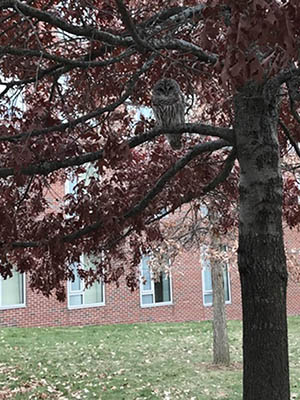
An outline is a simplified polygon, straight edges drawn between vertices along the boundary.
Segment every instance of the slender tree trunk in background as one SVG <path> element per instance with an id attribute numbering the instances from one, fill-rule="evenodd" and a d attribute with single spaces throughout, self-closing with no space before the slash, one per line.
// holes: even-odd
<path id="1" fill-rule="evenodd" d="M 282 226 L 282 182 L 277 131 L 278 113 L 276 104 L 277 89 L 271 86 L 265 87 L 252 84 L 240 91 L 235 97 L 235 126 L 238 156 L 240 167 L 240 210 L 238 259 L 242 293 L 243 321 L 243 357 L 244 361 L 243 400 L 290 400 L 289 381 L 286 300 L 287 275 Z"/>
<path id="2" fill-rule="evenodd" d="M 223 267 L 221 263 L 217 260 L 211 259 L 211 273 L 212 279 L 213 301 L 213 360 L 214 364 L 225 365 L 230 365 L 230 360 L 229 345 L 228 341 L 227 326 L 225 305 L 224 284 L 224 280 Z"/>
<path id="3" fill-rule="evenodd" d="M 213 363 L 220 365 L 229 365 L 230 363 L 229 345 L 228 340 L 226 314 L 225 305 L 224 282 L 224 272 L 222 263 L 219 256 L 223 244 L 221 239 L 217 230 L 218 214 L 212 210 L 209 210 L 210 230 L 210 261 L 213 297 Z"/>

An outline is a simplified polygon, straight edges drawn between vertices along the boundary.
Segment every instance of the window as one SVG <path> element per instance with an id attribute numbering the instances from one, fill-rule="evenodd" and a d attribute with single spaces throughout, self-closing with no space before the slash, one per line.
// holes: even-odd
<path id="1" fill-rule="evenodd" d="M 213 302 L 212 282 L 211 275 L 211 269 L 209 264 L 210 263 L 206 261 L 204 264 L 202 271 L 202 278 L 203 300 L 203 304 L 206 306 L 211 306 Z M 227 266 L 225 266 L 224 269 L 224 279 L 225 303 L 227 304 L 231 303 L 231 299 L 230 280 L 229 272 Z"/>
<path id="2" fill-rule="evenodd" d="M 172 298 L 171 277 L 162 272 L 160 276 L 160 280 L 156 282 L 153 281 L 151 272 L 149 268 L 149 257 L 143 256 L 141 264 L 141 283 L 140 287 L 141 305 L 143 307 L 148 307 L 155 306 L 172 304 Z"/>
<path id="3" fill-rule="evenodd" d="M 25 307 L 25 275 L 20 273 L 16 271 L 13 271 L 13 276 L 5 280 L 0 276 L 0 308 L 10 308 Z"/>
<path id="4" fill-rule="evenodd" d="M 68 304 L 69 308 L 91 307 L 103 305 L 105 304 L 104 299 L 104 286 L 103 282 L 94 282 L 92 286 L 86 288 L 84 281 L 80 277 L 77 271 L 77 267 L 75 264 L 73 268 L 75 279 L 76 280 L 68 282 Z M 88 269 L 93 267 L 92 263 L 89 261 L 87 257 L 83 256 L 82 259 L 84 266 Z"/>
<path id="5" fill-rule="evenodd" d="M 89 185 L 90 182 L 92 178 L 96 178 L 99 179 L 96 168 L 93 163 L 89 163 L 87 164 L 85 172 L 66 180 L 65 183 L 65 194 L 74 194 L 75 192 L 74 188 L 75 188 L 78 183 L 84 181 L 85 186 Z"/>
<path id="6" fill-rule="evenodd" d="M 78 182 L 77 178 L 76 177 L 71 180 L 72 179 L 67 179 L 65 182 L 65 192 L 66 194 L 70 194 L 74 193 L 74 189 L 76 185 Z"/>

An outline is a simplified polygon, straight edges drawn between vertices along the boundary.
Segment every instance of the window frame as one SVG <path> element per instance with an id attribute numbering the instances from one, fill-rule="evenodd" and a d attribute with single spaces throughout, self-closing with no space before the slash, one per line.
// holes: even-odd
<path id="1" fill-rule="evenodd" d="M 18 304 L 6 305 L 2 305 L 2 288 L 3 282 L 5 282 L 4 278 L 1 275 L 0 278 L 0 310 L 12 309 L 21 308 L 25 308 L 26 306 L 26 275 L 25 273 L 21 273 L 21 275 L 23 279 L 23 302 Z"/>
<path id="2" fill-rule="evenodd" d="M 68 279 L 67 286 L 67 305 L 68 309 L 92 308 L 93 307 L 101 307 L 106 305 L 105 300 L 106 299 L 105 294 L 105 285 L 102 279 L 99 283 L 102 285 L 102 302 L 85 304 L 85 297 L 86 289 L 84 280 L 80 279 L 80 284 L 81 290 L 72 290 L 72 281 Z M 86 183 L 93 174 L 93 167 L 94 169 L 93 163 L 91 163 L 85 173 L 81 174 L 78 176 L 74 176 L 73 179 L 66 179 L 64 188 L 65 190 L 65 194 L 70 194 L 74 192 L 74 188 L 80 181 L 85 180 Z M 82 296 L 82 304 L 74 305 L 70 305 L 70 297 L 78 295 Z M 84 262 L 85 255 L 83 254 L 80 258 L 81 263 L 84 265 L 85 261 Z M 72 216 L 66 214 L 66 218 L 71 218 Z"/>
<path id="3" fill-rule="evenodd" d="M 143 257 L 140 264 L 140 296 L 140 307 L 142 308 L 146 308 L 159 307 L 173 305 L 173 289 L 171 272 L 169 272 L 168 277 L 169 281 L 170 293 L 170 301 L 159 302 L 155 302 L 155 284 L 156 282 L 152 279 L 153 275 L 149 267 L 150 278 L 150 282 L 151 288 L 149 289 L 143 290 L 143 282 L 142 278 L 143 276 L 143 272 L 142 265 L 144 257 L 148 257 L 147 256 L 143 256 Z M 152 295 L 152 297 L 154 301 L 153 303 L 143 304 L 143 296 L 145 296 L 146 295 Z"/>
<path id="4" fill-rule="evenodd" d="M 105 285 L 102 279 L 99 283 L 102 285 L 102 302 L 94 303 L 90 303 L 86 304 L 85 301 L 85 295 L 86 289 L 84 280 L 80 279 L 80 283 L 81 289 L 79 290 L 72 290 L 72 280 L 68 280 L 67 285 L 67 297 L 68 309 L 75 309 L 88 308 L 101 307 L 106 305 L 105 300 L 106 299 L 105 294 Z M 70 303 L 70 299 L 72 296 L 76 296 L 81 295 L 83 300 L 82 299 L 82 304 L 75 305 L 71 305 Z M 81 256 L 81 261 L 83 264 L 84 260 L 84 256 Z"/>

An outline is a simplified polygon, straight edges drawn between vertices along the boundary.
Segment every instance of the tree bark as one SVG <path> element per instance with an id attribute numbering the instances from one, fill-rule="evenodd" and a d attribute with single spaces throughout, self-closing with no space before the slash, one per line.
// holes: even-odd
<path id="1" fill-rule="evenodd" d="M 240 166 L 240 208 L 238 260 L 242 294 L 243 322 L 243 355 L 244 365 L 243 400 L 290 400 L 289 381 L 286 299 L 287 275 L 282 226 L 282 180 L 277 131 L 278 115 L 277 104 L 278 88 L 269 81 L 268 85 L 250 84 L 242 89 L 235 97 L 235 126 L 238 158 Z"/>
<path id="2" fill-rule="evenodd" d="M 224 283 L 223 267 L 221 263 L 212 259 L 211 264 L 212 285 L 213 293 L 213 360 L 214 364 L 223 365 L 230 365 L 230 360 L 229 347 L 227 331 L 226 314 L 225 306 Z"/>
<path id="3" fill-rule="evenodd" d="M 210 260 L 212 284 L 213 300 L 213 363 L 219 365 L 230 365 L 230 360 L 229 345 L 228 340 L 226 314 L 225 305 L 224 280 L 224 269 L 219 257 L 216 257 L 220 252 L 222 248 L 222 241 L 218 232 L 217 233 L 218 214 L 211 210 L 209 212 L 209 219 L 211 224 L 210 253 Z"/>

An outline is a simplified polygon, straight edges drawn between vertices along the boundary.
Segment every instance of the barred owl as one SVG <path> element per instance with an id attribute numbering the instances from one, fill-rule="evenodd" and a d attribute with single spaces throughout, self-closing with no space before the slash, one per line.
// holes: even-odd
<path id="1" fill-rule="evenodd" d="M 184 110 L 185 108 L 183 95 L 177 82 L 173 79 L 163 78 L 156 83 L 152 92 L 152 107 L 156 121 L 158 126 L 163 127 L 171 127 L 185 122 Z M 175 150 L 179 150 L 181 147 L 181 134 L 165 134 L 171 147 Z"/>

